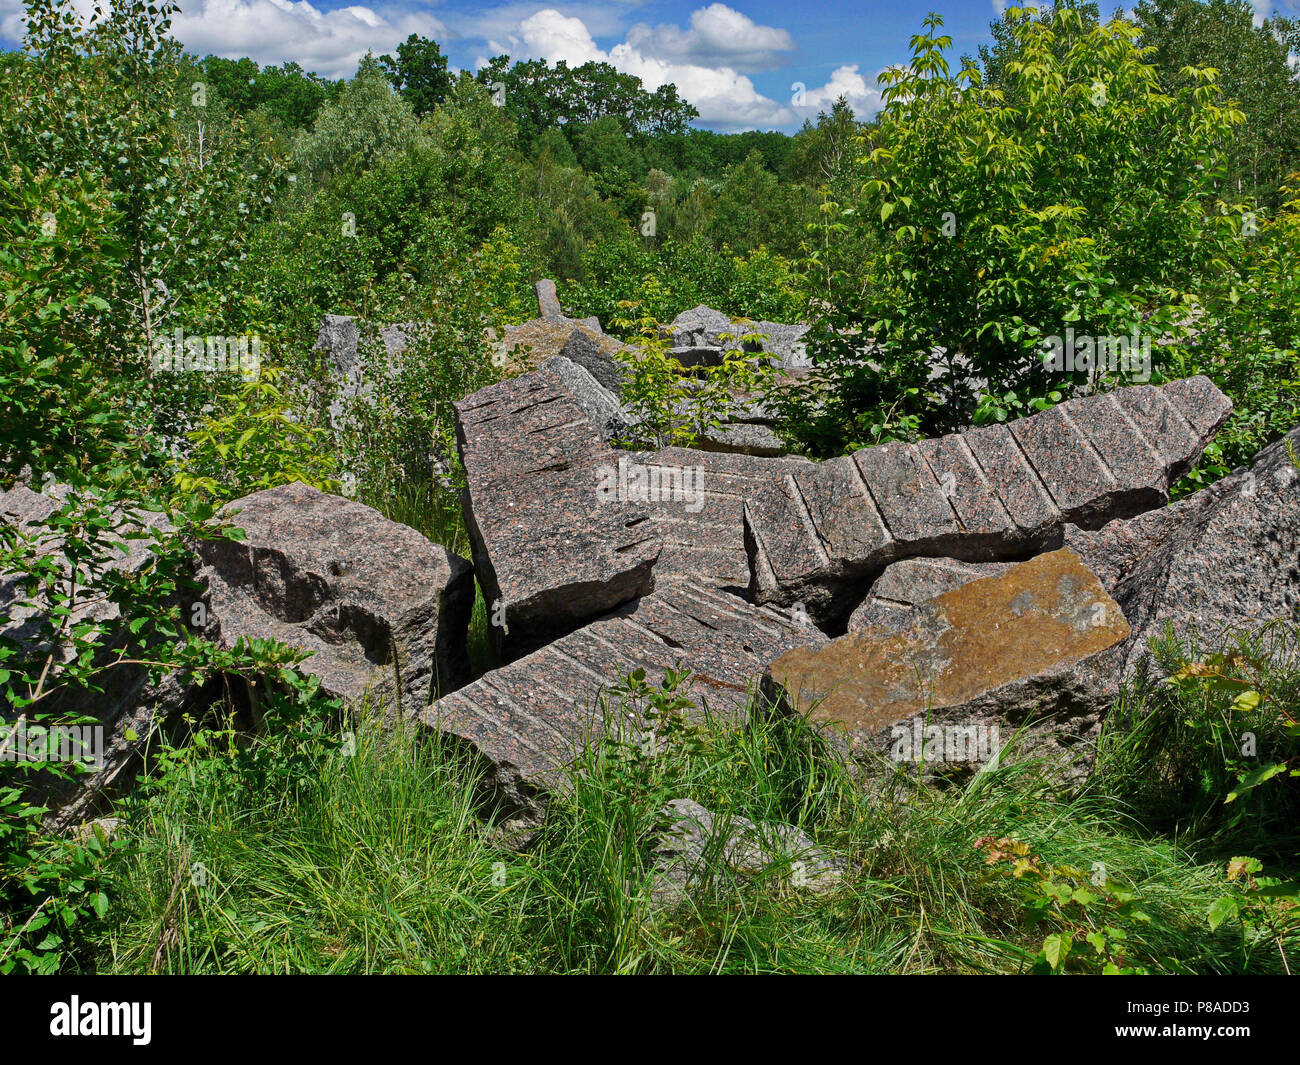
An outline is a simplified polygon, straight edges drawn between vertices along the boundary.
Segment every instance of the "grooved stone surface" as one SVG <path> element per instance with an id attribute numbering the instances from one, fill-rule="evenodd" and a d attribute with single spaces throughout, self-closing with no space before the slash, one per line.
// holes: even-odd
<path id="1" fill-rule="evenodd" d="M 1258 454 L 1252 465 L 1166 508 L 1125 521 L 1114 521 L 1097 532 L 1068 528 L 1066 542 L 1094 566 L 1134 629 L 1126 649 L 1122 668 L 1127 675 L 1152 664 L 1149 641 L 1164 637 L 1167 627 L 1197 654 L 1219 651 L 1233 634 L 1252 631 L 1277 618 L 1293 621 L 1300 616 L 1300 473 L 1291 451 L 1300 459 L 1300 428 Z"/>
<path id="2" fill-rule="evenodd" d="M 680 662 L 695 672 L 690 697 L 725 715 L 740 715 L 746 706 L 750 685 L 768 661 L 797 646 L 823 646 L 827 639 L 811 625 L 802 625 L 778 610 L 754 607 L 732 595 L 701 588 L 682 578 L 667 578 L 655 592 L 617 610 L 511 664 L 494 671 L 413 716 L 420 724 L 465 742 L 488 763 L 493 788 L 515 807 L 535 812 L 540 794 L 562 785 L 564 767 L 586 745 L 610 728 L 642 729 L 644 723 L 618 718 L 614 704 L 601 709 L 600 696 L 629 672 L 644 667 L 649 684 L 657 685 L 667 669 Z"/>
<path id="3" fill-rule="evenodd" d="M 456 404 L 458 442 L 467 477 L 466 515 L 478 578 L 489 608 L 506 622 L 490 629 L 507 655 L 522 653 L 626 601 L 648 593 L 652 588 L 651 570 L 662 544 L 649 528 L 650 511 L 639 502 L 612 503 L 600 496 L 597 467 L 615 468 L 619 455 L 606 445 L 560 374 L 550 365 L 489 387 Z"/>
<path id="4" fill-rule="evenodd" d="M 646 528 L 664 544 L 654 570 L 657 579 L 674 573 L 690 577 L 710 586 L 743 592 L 751 579 L 743 532 L 743 512 L 746 499 L 758 494 L 776 475 L 814 469 L 814 464 L 799 458 L 775 459 L 670 447 L 654 452 L 627 453 L 627 468 L 640 467 L 651 482 L 660 484 L 659 498 L 644 503 L 652 516 Z M 680 482 L 689 490 L 679 493 L 670 487 Z"/>
<path id="5" fill-rule="evenodd" d="M 984 427 L 916 445 L 892 443 L 822 463 L 817 471 L 774 482 L 747 504 L 745 536 L 750 551 L 751 595 L 759 602 L 804 603 L 821 622 L 841 622 L 852 604 L 845 585 L 861 585 L 899 558 L 942 555 L 971 560 L 1011 559 L 1058 544 L 1067 522 L 1088 530 L 1165 504 L 1171 482 L 1193 464 L 1216 429 L 1231 413 L 1231 404 L 1207 378 L 1195 378 L 1154 389 L 1145 387 L 1073 400 L 1005 426 Z M 842 471 L 843 463 L 852 462 L 868 490 L 865 494 Z M 1132 416 L 1144 409 L 1158 414 L 1148 424 Z"/>

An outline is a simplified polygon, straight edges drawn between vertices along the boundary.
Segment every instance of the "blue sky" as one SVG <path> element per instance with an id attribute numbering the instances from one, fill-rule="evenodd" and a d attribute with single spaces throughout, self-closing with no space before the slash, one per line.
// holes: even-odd
<path id="1" fill-rule="evenodd" d="M 192 53 L 253 58 L 264 64 L 293 60 L 326 76 L 348 76 L 366 51 L 387 52 L 412 32 L 437 39 L 454 67 L 474 69 L 488 57 L 505 52 L 516 58 L 566 59 L 573 63 L 599 58 L 642 78 L 649 88 L 670 80 L 701 112 L 700 124 L 713 129 L 793 128 L 844 94 L 863 116 L 879 106 L 876 77 L 881 69 L 908 58 L 908 40 L 929 10 L 939 11 L 954 42 L 954 58 L 988 40 L 988 24 L 1004 6 L 1004 0 L 798 0 L 730 0 L 726 3 L 677 0 L 580 0 L 574 3 L 526 0 L 487 4 L 448 0 L 369 0 L 364 4 L 311 0 L 183 0 L 172 31 Z M 21 36 L 22 0 L 0 0 L 0 40 L 11 48 Z M 1259 17 L 1275 8 L 1293 14 L 1300 0 L 1252 0 Z M 793 104 L 793 84 L 804 85 L 803 105 Z M 94 0 L 75 0 L 87 12 Z M 1102 0 L 1105 13 L 1118 4 Z"/>

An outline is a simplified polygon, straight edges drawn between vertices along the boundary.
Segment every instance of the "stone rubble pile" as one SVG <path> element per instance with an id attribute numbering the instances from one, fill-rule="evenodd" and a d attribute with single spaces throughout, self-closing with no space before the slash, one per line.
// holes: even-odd
<path id="1" fill-rule="evenodd" d="M 1122 679 L 1150 666 L 1149 641 L 1166 630 L 1193 641 L 1300 611 L 1300 429 L 1260 454 L 1252 467 L 1170 505 L 1169 494 L 1232 412 L 1229 400 L 1204 376 L 1076 399 L 1021 420 L 914 443 L 890 443 L 826 461 L 709 449 L 623 450 L 613 444 L 628 428 L 617 367 L 597 322 L 565 318 L 552 283 L 539 283 L 539 327 L 563 338 L 528 369 L 455 404 L 472 564 L 362 505 L 292 484 L 231 503 L 225 514 L 248 537 L 195 544 L 195 564 L 210 615 L 205 632 L 225 647 L 242 637 L 273 637 L 314 653 L 304 664 L 329 691 L 357 705 L 369 698 L 473 753 L 495 798 L 535 822 L 578 754 L 603 735 L 635 733 L 647 724 L 615 689 L 635 669 L 656 686 L 670 669 L 687 668 L 698 709 L 741 725 L 760 691 L 769 709 L 804 716 L 854 759 L 922 765 L 929 780 L 953 773 L 953 749 L 984 765 L 1017 733 L 1022 753 L 1048 758 L 1075 779 L 1087 772 L 1093 740 Z M 802 327 L 740 322 L 701 306 L 679 316 L 667 330 L 675 353 L 704 366 L 742 329 L 770 334 L 757 349 L 789 367 L 801 360 Z M 145 736 L 184 700 L 139 689 L 91 708 L 120 739 L 127 727 Z M 469 671 L 465 637 L 477 580 L 500 665 L 476 678 Z M 357 367 L 355 322 L 329 317 L 320 343 L 341 376 Z M 23 487 L 0 496 L 3 520 L 25 522 L 49 504 Z M 714 834 L 703 813 L 693 812 L 686 842 Z M 780 859 L 778 847 L 730 863 L 749 867 Z M 380 332 L 399 358 L 404 326 Z M 663 876 L 666 900 L 682 886 L 681 871 Z M 817 877 L 834 878 L 834 866 L 816 859 Z M 22 640 L 21 610 L 5 633 Z M 119 743 L 115 775 L 132 753 Z M 0 579 L 0 604 L 18 594 Z"/>

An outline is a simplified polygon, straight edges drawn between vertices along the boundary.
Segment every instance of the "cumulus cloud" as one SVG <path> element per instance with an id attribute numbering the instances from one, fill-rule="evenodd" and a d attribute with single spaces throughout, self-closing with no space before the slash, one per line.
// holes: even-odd
<path id="1" fill-rule="evenodd" d="M 376 7 L 356 5 L 324 12 L 308 0 L 188 0 L 172 19 L 172 34 L 190 52 L 200 56 L 212 54 L 228 58 L 250 57 L 264 65 L 293 61 L 326 77 L 351 77 L 365 52 L 387 53 L 412 33 L 441 40 L 447 37 L 447 27 L 436 18 L 420 11 L 401 10 L 391 5 Z M 24 37 L 24 0 L 0 0 L 0 37 L 19 43 Z M 74 0 L 75 9 L 86 19 L 93 12 L 94 0 Z"/>
<path id="2" fill-rule="evenodd" d="M 861 119 L 870 117 L 880 105 L 879 90 L 853 66 L 840 66 L 823 86 L 805 88 L 797 103 L 794 89 L 774 99 L 760 91 L 750 77 L 786 65 L 797 46 L 787 30 L 761 24 L 719 1 L 693 11 L 686 26 L 638 23 L 624 33 L 612 4 L 576 3 L 562 11 L 521 0 L 474 13 L 440 8 L 438 19 L 424 11 L 395 6 L 408 0 L 385 0 L 377 6 L 355 5 L 325 12 L 308 0 L 189 0 L 173 22 L 173 33 L 190 52 L 235 58 L 247 55 L 263 64 L 292 60 L 327 77 L 350 77 L 367 51 L 389 52 L 412 32 L 439 40 L 474 38 L 487 45 L 487 55 L 507 54 L 516 59 L 533 58 L 577 64 L 601 60 L 640 78 L 650 91 L 670 82 L 700 113 L 700 124 L 720 130 L 793 127 L 845 95 Z M 0 31 L 11 40 L 21 39 L 23 0 L 0 0 Z M 602 49 L 596 39 L 623 40 Z M 95 0 L 73 0 L 90 11 Z M 475 65 L 484 66 L 487 57 L 480 55 Z"/>
<path id="3" fill-rule="evenodd" d="M 882 95 L 876 79 L 869 82 L 859 71 L 858 64 L 839 66 L 824 86 L 804 91 L 802 111 L 829 111 L 837 99 L 844 97 L 859 119 L 869 119 L 882 105 Z"/>
<path id="4" fill-rule="evenodd" d="M 607 60 L 607 56 L 596 44 L 585 24 L 579 17 L 567 17 L 552 8 L 535 13 L 521 22 L 518 35 L 529 57 L 542 58 L 553 64 L 562 60 L 572 65 L 580 65 L 587 62 Z"/>
<path id="5" fill-rule="evenodd" d="M 231 58 L 248 56 L 263 64 L 281 63 L 289 57 L 307 69 L 329 77 L 351 76 L 366 51 L 387 52 L 412 33 L 434 38 L 445 37 L 445 26 L 437 19 L 422 12 L 402 12 L 394 8 L 351 6 L 324 12 L 305 0 L 195 0 L 173 18 L 173 34 L 195 55 L 213 54 Z"/>
<path id="6" fill-rule="evenodd" d="M 638 25 L 628 32 L 626 40 L 605 50 L 598 46 L 584 19 L 549 8 L 529 14 L 499 40 L 489 41 L 493 53 L 507 52 L 514 58 L 543 59 L 551 63 L 564 60 L 572 65 L 599 60 L 640 78 L 649 91 L 671 82 L 699 112 L 702 125 L 724 130 L 788 127 L 828 107 L 842 94 L 864 118 L 879 108 L 880 95 L 852 66 L 840 67 L 825 86 L 805 90 L 801 106 L 795 107 L 793 89 L 788 102 L 775 100 L 761 93 L 747 74 L 779 67 L 795 45 L 787 31 L 761 25 L 718 2 L 693 13 L 689 27 Z"/>
<path id="7" fill-rule="evenodd" d="M 689 30 L 670 24 L 662 24 L 652 28 L 644 23 L 634 26 L 627 35 L 626 47 L 646 58 L 679 64 L 706 66 L 722 65 L 743 73 L 769 70 L 781 63 L 782 54 L 795 50 L 794 40 L 786 30 L 756 24 L 747 16 L 720 3 L 714 3 L 691 14 Z"/>

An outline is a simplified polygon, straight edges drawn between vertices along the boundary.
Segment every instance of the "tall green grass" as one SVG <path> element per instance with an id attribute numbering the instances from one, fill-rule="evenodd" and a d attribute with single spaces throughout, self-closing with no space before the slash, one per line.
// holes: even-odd
<path id="1" fill-rule="evenodd" d="M 1200 763 L 1172 757 L 1152 731 L 1157 721 L 1208 712 L 1185 695 L 1175 708 L 1154 701 L 1150 690 L 1130 692 L 1108 728 L 1091 785 L 1063 795 L 1034 764 L 1005 762 L 945 791 L 887 779 L 869 790 L 801 721 L 772 716 L 757 706 L 744 727 L 691 710 L 652 755 L 615 733 L 580 756 L 530 847 L 520 854 L 498 846 L 497 826 L 484 819 L 481 773 L 465 754 L 444 741 L 359 726 L 354 753 L 327 743 L 288 755 L 289 735 L 262 736 L 256 780 L 242 783 L 249 756 L 180 751 L 174 767 L 123 810 L 127 849 L 109 869 L 110 917 L 91 943 L 90 965 L 115 972 L 396 972 L 710 973 L 719 972 L 1010 973 L 1027 971 L 1056 922 L 1031 919 L 1031 883 L 990 865 L 976 842 L 991 837 L 1020 839 L 1045 866 L 1104 870 L 1136 893 L 1146 919 L 1127 927 L 1126 957 L 1146 971 L 1178 974 L 1280 971 L 1279 943 L 1231 920 L 1211 933 L 1206 914 L 1216 898 L 1232 892 L 1220 851 L 1234 841 L 1258 843 L 1252 831 L 1225 820 L 1213 848 L 1196 853 L 1202 837 L 1182 830 L 1157 799 Z M 665 800 L 692 797 L 720 817 L 800 826 L 844 868 L 839 885 L 824 895 L 800 890 L 781 861 L 753 877 L 718 873 L 698 883 L 682 908 L 657 912 L 650 902 L 655 842 Z M 627 686 L 608 695 L 607 714 L 645 709 Z M 202 863 L 206 881 L 195 883 L 195 863 Z M 1280 945 L 1293 956 L 1297 936 Z"/>

